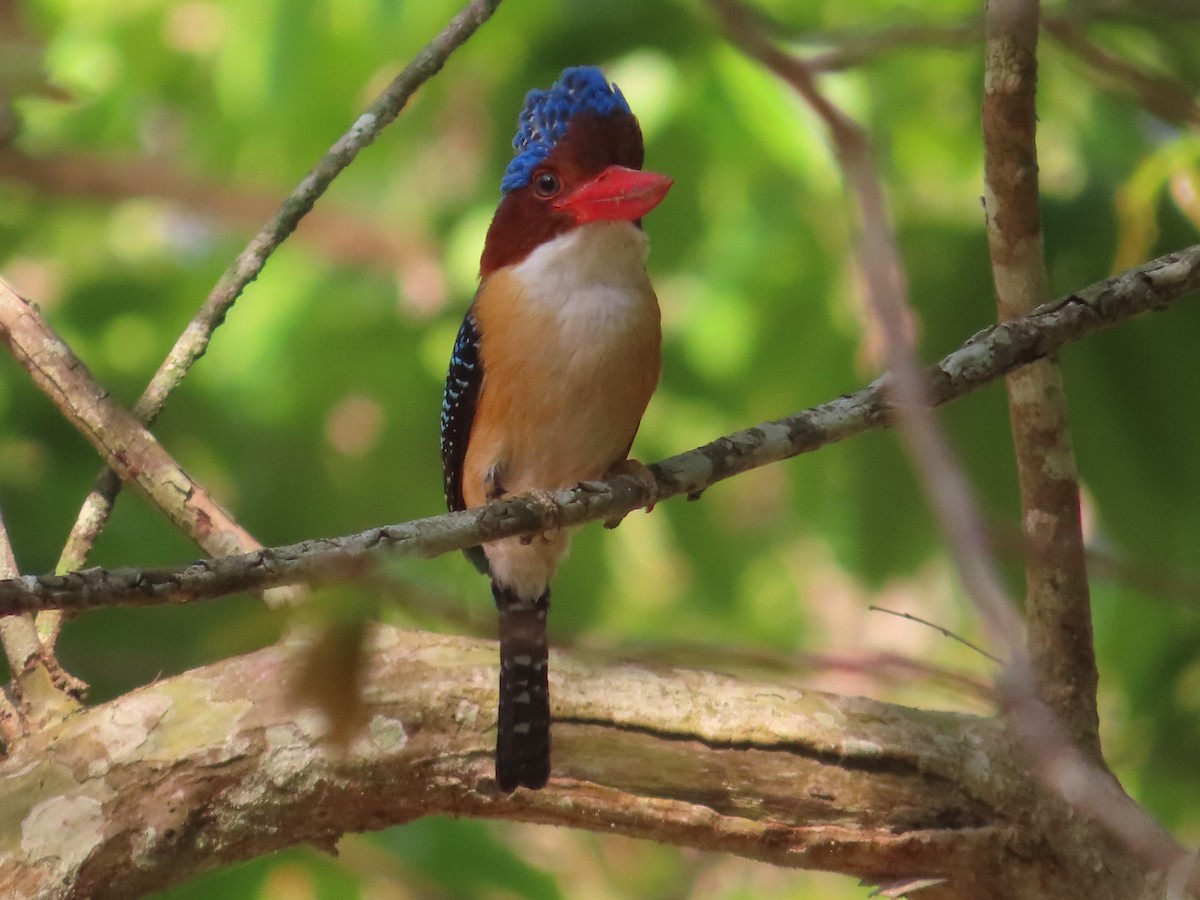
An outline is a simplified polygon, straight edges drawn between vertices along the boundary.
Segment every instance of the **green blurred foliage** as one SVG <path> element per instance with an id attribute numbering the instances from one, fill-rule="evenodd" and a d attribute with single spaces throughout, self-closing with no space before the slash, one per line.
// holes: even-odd
<path id="1" fill-rule="evenodd" d="M 843 183 L 819 123 L 786 88 L 723 43 L 704 5 L 690 0 L 536 3 L 511 0 L 412 102 L 399 121 L 339 178 L 314 215 L 249 288 L 155 428 L 163 444 L 265 544 L 343 533 L 441 511 L 437 424 L 444 364 L 466 303 L 522 94 L 573 63 L 602 63 L 643 119 L 648 165 L 677 179 L 672 195 L 647 221 L 665 326 L 665 374 L 634 451 L 649 461 L 857 388 L 877 371 L 852 254 Z M 271 209 L 458 6 L 457 0 L 187 0 L 23 0 L 20 69 L 0 69 L 0 93 L 11 94 L 20 153 L 86 170 L 113 165 L 131 176 L 101 192 L 64 180 L 51 190 L 0 177 L 0 272 L 32 298 L 114 395 L 131 405 L 200 301 Z M 612 531 L 585 529 L 557 584 L 553 639 L 651 649 L 687 645 L 696 664 L 730 668 L 733 650 L 844 653 L 885 648 L 984 674 L 985 662 L 912 626 L 865 612 L 869 602 L 906 608 L 986 643 L 950 573 L 924 503 L 892 433 L 876 433 L 711 489 L 700 503 L 671 502 Z M 1200 375 L 1194 352 L 1200 307 L 1191 301 L 1070 349 L 1064 356 L 1091 541 L 1137 568 L 1133 576 L 1098 577 L 1095 598 L 1106 743 L 1126 783 L 1187 841 L 1199 834 L 1200 674 L 1200 565 Z M 206 876 L 164 897 L 575 896 L 864 897 L 866 889 L 726 859 L 697 860 L 665 848 L 552 830 L 433 819 L 348 842 L 338 862 L 298 850 Z M 970 40 L 957 47 L 904 46 L 821 81 L 832 97 L 870 129 L 890 197 L 926 358 L 941 356 L 994 318 L 981 210 L 981 47 Z M 1144 113 L 1135 99 L 1044 39 L 1039 106 L 1043 217 L 1052 289 L 1060 293 L 1197 238 L 1198 138 Z M 282 627 L 252 598 L 182 608 L 104 611 L 70 622 L 59 645 L 63 661 L 102 700 L 154 678 L 269 643 Z M 92 452 L 10 361 L 0 381 L 0 502 L 23 572 L 49 571 L 98 464 Z M 1019 519 L 1004 396 L 998 385 L 948 409 L 942 416 L 991 518 L 1010 532 Z M 1165 5 L 1111 11 L 1093 35 L 1111 50 L 1198 89 L 1200 25 Z M 846 36 L 915 23 L 911 6 L 818 1 L 763 3 L 778 32 L 819 50 Z M 91 560 L 97 565 L 151 565 L 185 562 L 199 553 L 135 496 L 123 497 Z M 405 570 L 416 582 L 467 602 L 487 622 L 486 586 L 457 554 Z M 886 685 L 819 674 L 818 684 L 932 705 L 971 706 L 922 684 Z M 978 12 L 974 2 L 923 3 L 920 25 L 956 25 Z M 401 601 L 384 613 L 399 624 L 415 621 Z M 143 186 L 138 173 L 152 166 L 169 174 Z"/>

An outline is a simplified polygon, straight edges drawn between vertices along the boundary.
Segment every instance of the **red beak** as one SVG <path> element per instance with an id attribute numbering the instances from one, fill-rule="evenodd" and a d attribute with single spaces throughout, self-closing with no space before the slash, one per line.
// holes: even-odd
<path id="1" fill-rule="evenodd" d="M 553 203 L 554 208 L 569 212 L 577 224 L 602 221 L 636 221 L 652 210 L 664 197 L 673 183 L 672 179 L 664 175 L 611 165 L 594 178 Z"/>

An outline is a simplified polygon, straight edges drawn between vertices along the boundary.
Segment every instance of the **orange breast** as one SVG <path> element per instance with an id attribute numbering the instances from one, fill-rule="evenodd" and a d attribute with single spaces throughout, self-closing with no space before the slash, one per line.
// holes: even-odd
<path id="1" fill-rule="evenodd" d="M 660 309 L 644 269 L 646 242 L 639 228 L 624 222 L 587 225 L 542 245 L 518 265 L 491 272 L 475 299 L 474 314 L 479 330 L 483 378 L 463 468 L 463 498 L 469 507 L 491 500 L 489 492 L 519 493 L 534 489 L 556 490 L 600 477 L 626 457 L 661 371 Z M 525 596 L 538 597 L 544 592 L 569 542 L 568 533 L 560 532 L 522 544 L 518 538 L 498 541 L 485 546 L 493 578 Z"/>
<path id="2" fill-rule="evenodd" d="M 658 305 L 648 284 L 643 294 L 608 300 L 618 309 L 591 314 L 523 301 L 521 286 L 513 275 L 502 270 L 489 279 L 487 294 L 477 300 L 476 317 L 479 325 L 484 378 L 464 467 L 464 498 L 471 507 L 485 501 L 487 472 L 494 469 L 505 492 L 516 493 L 534 488 L 557 489 L 599 477 L 625 458 L 657 382 L 661 366 L 661 337 Z M 606 302 L 601 289 L 596 301 Z"/>

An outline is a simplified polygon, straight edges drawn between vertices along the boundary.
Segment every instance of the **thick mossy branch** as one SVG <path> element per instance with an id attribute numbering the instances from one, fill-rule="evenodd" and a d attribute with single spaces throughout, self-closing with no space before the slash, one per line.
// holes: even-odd
<path id="1" fill-rule="evenodd" d="M 0 767 L 0 807 L 5 810 L 0 866 L 0 891 L 4 896 L 119 897 L 140 895 L 213 867 L 306 842 L 329 848 L 343 832 L 377 829 L 436 812 L 559 824 L 746 856 L 788 866 L 837 870 L 878 882 L 919 874 L 948 879 L 945 890 L 969 888 L 987 875 L 989 860 L 1014 862 L 1032 849 L 1024 821 L 1061 821 L 1061 837 L 1085 835 L 1059 800 L 1041 798 L 994 721 L 737 680 L 704 672 L 627 665 L 604 668 L 558 652 L 552 662 L 555 729 L 552 785 L 543 792 L 498 793 L 492 782 L 495 694 L 494 643 L 380 628 L 374 633 L 366 662 L 361 731 L 343 751 L 322 741 L 322 717 L 291 705 L 306 646 L 274 647 L 155 683 L 27 738 Z M 935 890 L 928 897 L 963 896 Z"/>

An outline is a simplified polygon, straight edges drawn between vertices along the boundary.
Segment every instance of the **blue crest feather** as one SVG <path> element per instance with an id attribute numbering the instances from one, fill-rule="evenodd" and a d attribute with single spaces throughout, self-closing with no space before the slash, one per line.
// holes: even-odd
<path id="1" fill-rule="evenodd" d="M 597 67 L 584 66 L 566 68 L 549 90 L 532 90 L 526 94 L 524 105 L 518 119 L 518 130 L 513 142 L 515 154 L 507 168 L 500 189 L 507 192 L 527 185 L 534 169 L 550 154 L 558 140 L 565 136 L 570 119 L 581 111 L 591 111 L 603 116 L 631 112 L 626 100 L 615 85 L 611 85 Z"/>

